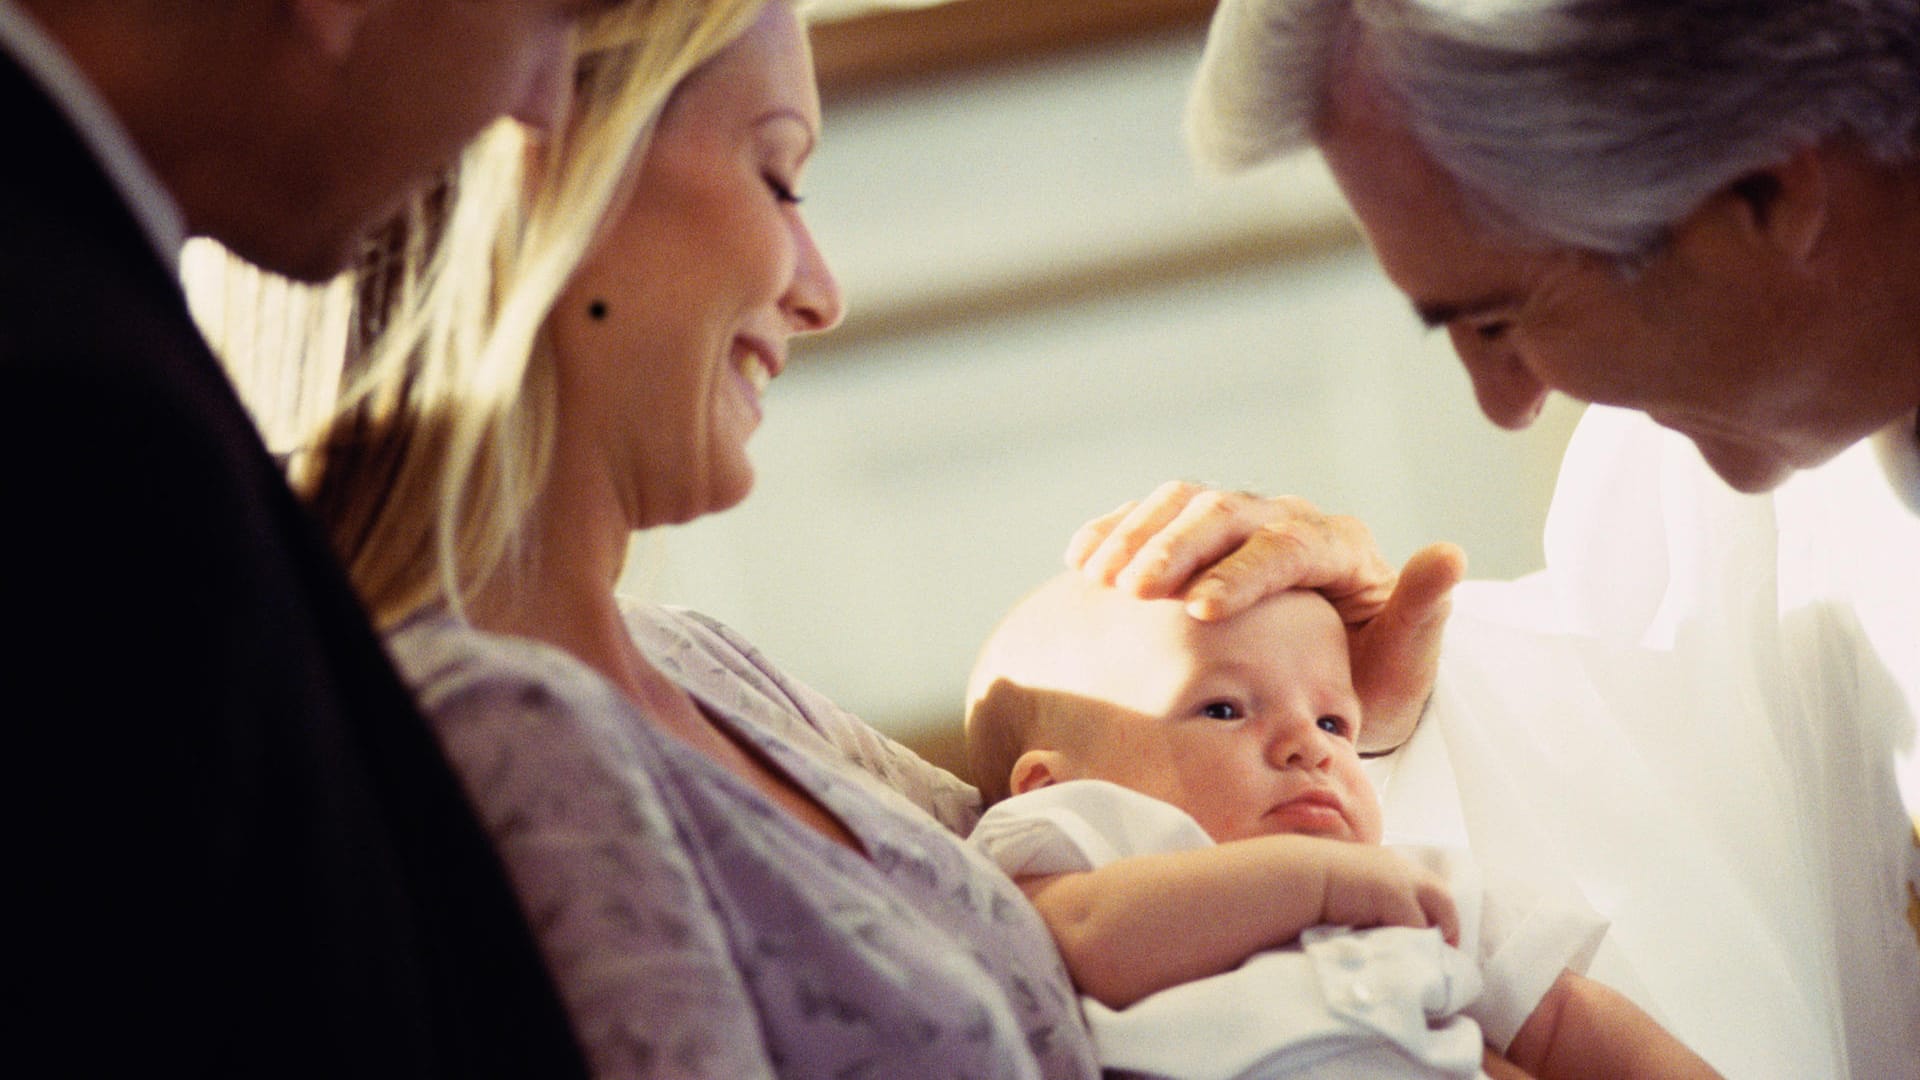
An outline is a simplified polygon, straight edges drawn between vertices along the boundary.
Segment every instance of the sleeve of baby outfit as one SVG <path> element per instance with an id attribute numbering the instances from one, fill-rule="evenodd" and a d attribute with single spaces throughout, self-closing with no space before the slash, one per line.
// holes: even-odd
<path id="1" fill-rule="evenodd" d="M 1193 818 L 1172 805 L 1105 781 L 1078 780 L 1052 785 L 1004 800 L 986 811 L 968 841 L 1014 878 L 1088 871 L 1125 857 L 1144 853 L 1201 849 L 1214 844 Z"/>
<path id="2" fill-rule="evenodd" d="M 682 843 L 663 790 L 649 771 L 649 750 L 628 736 L 603 697 L 606 689 L 495 671 L 441 682 L 425 703 L 441 738 L 505 864 L 597 1078 L 772 1078 L 756 1010 L 735 968 L 724 931 Z"/>
<path id="3" fill-rule="evenodd" d="M 1480 891 L 1477 956 L 1483 981 L 1483 994 L 1464 1011 L 1479 1023 L 1490 1046 L 1503 1052 L 1563 971 L 1585 974 L 1607 933 L 1609 922 L 1592 910 L 1560 903 L 1503 881 Z"/>

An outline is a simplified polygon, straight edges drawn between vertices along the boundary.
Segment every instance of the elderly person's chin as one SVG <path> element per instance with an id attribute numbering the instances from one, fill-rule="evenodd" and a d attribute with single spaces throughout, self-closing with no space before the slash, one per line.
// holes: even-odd
<path id="1" fill-rule="evenodd" d="M 1710 468 L 1735 490 L 1747 494 L 1760 494 L 1773 490 L 1792 475 L 1796 466 L 1765 450 L 1729 444 L 1696 437 L 1693 441 Z"/>

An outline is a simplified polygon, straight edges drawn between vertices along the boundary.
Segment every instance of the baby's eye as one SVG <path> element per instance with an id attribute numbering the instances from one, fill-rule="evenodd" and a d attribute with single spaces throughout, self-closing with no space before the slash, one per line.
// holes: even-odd
<path id="1" fill-rule="evenodd" d="M 1208 703 L 1200 707 L 1199 713 L 1209 719 L 1225 721 L 1237 720 L 1243 718 L 1245 713 L 1237 703 L 1230 701 L 1217 701 Z"/>
<path id="2" fill-rule="evenodd" d="M 1319 717 L 1316 722 L 1318 727 L 1323 731 L 1341 738 L 1351 738 L 1351 726 L 1344 718 L 1332 715 Z"/>

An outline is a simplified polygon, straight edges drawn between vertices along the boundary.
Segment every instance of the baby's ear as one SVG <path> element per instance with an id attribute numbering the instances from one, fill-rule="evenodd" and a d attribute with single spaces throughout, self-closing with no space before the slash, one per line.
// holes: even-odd
<path id="1" fill-rule="evenodd" d="M 1039 789 L 1070 778 L 1067 772 L 1067 762 L 1064 754 L 1055 750 L 1036 749 L 1027 751 L 1016 760 L 1010 775 L 1010 792 L 1016 795 Z"/>

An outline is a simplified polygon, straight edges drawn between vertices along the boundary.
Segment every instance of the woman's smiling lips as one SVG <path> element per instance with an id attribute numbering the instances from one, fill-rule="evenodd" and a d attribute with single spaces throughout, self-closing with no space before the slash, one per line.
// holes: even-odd
<path id="1" fill-rule="evenodd" d="M 749 338 L 742 338 L 736 343 L 735 367 L 752 392 L 752 399 L 757 407 L 761 397 L 770 383 L 785 366 L 783 358 L 763 342 Z"/>

